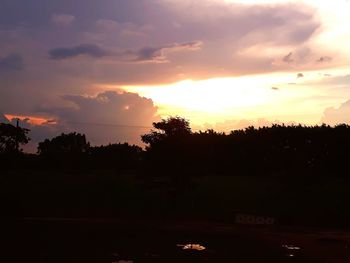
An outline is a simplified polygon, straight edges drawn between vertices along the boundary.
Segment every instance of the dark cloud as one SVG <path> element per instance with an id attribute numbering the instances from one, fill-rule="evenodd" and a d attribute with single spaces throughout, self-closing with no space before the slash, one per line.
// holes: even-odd
<path id="1" fill-rule="evenodd" d="M 202 46 L 202 42 L 200 41 L 193 41 L 195 42 L 190 42 L 178 44 L 179 43 L 170 44 L 159 47 L 148 47 L 142 48 L 139 50 L 135 52 L 130 51 L 126 53 L 130 56 L 135 56 L 135 58 L 130 60 L 137 62 L 145 62 L 162 63 L 169 62 L 168 57 L 167 59 L 167 54 L 174 52 L 185 51 L 195 51 L 200 50 Z"/>
<path id="2" fill-rule="evenodd" d="M 280 89 L 277 87 L 271 87 L 272 90 L 278 91 Z"/>
<path id="3" fill-rule="evenodd" d="M 168 62 L 162 51 L 162 48 L 146 47 L 144 48 L 143 48 L 134 53 L 130 52 L 129 54 L 131 55 L 135 55 L 137 57 L 131 61 L 142 62 L 154 62 L 159 63 Z"/>
<path id="4" fill-rule="evenodd" d="M 292 58 L 293 54 L 291 51 L 290 53 L 289 53 L 285 56 L 283 57 L 283 61 L 286 63 L 291 63 L 295 60 Z"/>
<path id="5" fill-rule="evenodd" d="M 303 78 L 304 76 L 304 74 L 302 73 L 298 73 L 297 76 L 297 78 Z"/>
<path id="6" fill-rule="evenodd" d="M 324 56 L 320 57 L 317 61 L 317 62 L 322 63 L 331 62 L 332 60 L 332 58 L 328 56 Z"/>
<path id="7" fill-rule="evenodd" d="M 50 58 L 56 60 L 67 59 L 72 58 L 83 55 L 98 58 L 104 57 L 110 55 L 110 52 L 102 48 L 97 45 L 91 44 L 83 44 L 73 47 L 63 48 L 59 48 L 53 49 L 49 51 Z"/>
<path id="8" fill-rule="evenodd" d="M 11 54 L 3 57 L 0 57 L 0 74 L 7 71 L 15 71 L 23 69 L 24 65 L 22 56 L 18 54 L 14 53 Z"/>
<path id="9" fill-rule="evenodd" d="M 126 62 L 155 63 L 160 63 L 169 62 L 167 55 L 174 52 L 185 51 L 195 51 L 200 50 L 203 42 L 197 41 L 192 42 L 168 44 L 158 47 L 145 47 L 135 51 L 130 50 L 124 51 L 115 52 L 111 52 L 97 45 L 89 44 L 82 44 L 74 47 L 66 48 L 59 48 L 53 49 L 49 51 L 50 58 L 54 60 L 68 59 L 83 55 L 98 58 L 109 56 L 115 56 L 115 61 Z"/>

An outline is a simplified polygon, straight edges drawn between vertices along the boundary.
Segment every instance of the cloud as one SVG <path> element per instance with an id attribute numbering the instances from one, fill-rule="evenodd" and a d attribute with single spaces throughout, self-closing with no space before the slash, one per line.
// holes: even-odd
<path id="1" fill-rule="evenodd" d="M 96 58 L 100 58 L 108 56 L 114 56 L 115 61 L 126 62 L 153 63 L 162 63 L 169 62 L 168 57 L 167 57 L 170 53 L 188 51 L 196 51 L 201 49 L 202 45 L 202 41 L 193 41 L 195 42 L 177 43 L 169 44 L 158 47 L 145 47 L 135 51 L 131 50 L 111 52 L 97 45 L 89 44 L 82 44 L 74 47 L 66 48 L 57 48 L 49 51 L 50 58 L 54 60 L 68 59 L 83 55 L 92 57 Z"/>
<path id="2" fill-rule="evenodd" d="M 101 58 L 110 55 L 110 53 L 106 50 L 102 48 L 97 45 L 91 44 L 80 44 L 80 45 L 72 47 L 63 48 L 59 48 L 53 49 L 49 51 L 50 58 L 54 60 L 59 60 L 73 58 L 79 56 L 83 56 L 83 55 L 92 57 L 97 58 Z"/>
<path id="3" fill-rule="evenodd" d="M 321 57 L 316 61 L 320 63 L 325 63 L 333 61 L 332 60 L 332 58 L 328 56 L 323 56 Z"/>
<path id="4" fill-rule="evenodd" d="M 297 78 L 303 78 L 304 76 L 304 74 L 302 73 L 298 73 L 297 76 Z"/>
<path id="5" fill-rule="evenodd" d="M 250 5 L 231 3 L 224 1 L 203 0 L 199 1 L 188 0 L 104 0 L 98 1 L 74 0 L 47 0 L 43 1 L 33 0 L 12 0 L 1 3 L 0 14 L 0 44 L 1 56 L 18 51 L 25 59 L 25 68 L 19 72 L 0 74 L 0 110 L 7 113 L 26 115 L 36 115 L 35 109 L 39 106 L 49 108 L 53 115 L 53 110 L 58 108 L 57 116 L 60 120 L 71 119 L 79 105 L 72 101 L 58 99 L 63 94 L 93 95 L 107 87 L 123 85 L 154 85 L 167 84 L 188 79 L 195 80 L 276 72 L 299 66 L 298 50 L 307 46 L 315 50 L 310 44 L 315 33 L 322 23 L 316 10 L 304 4 L 294 3 L 271 5 Z M 312 59 L 313 66 L 294 69 L 296 73 L 300 71 L 304 72 L 315 68 L 316 61 L 321 55 L 328 54 L 321 45 Z M 272 61 L 279 57 L 280 62 L 290 51 L 292 63 L 282 63 L 278 66 L 272 65 Z M 12 63 L 12 69 L 24 67 L 21 63 Z M 11 63 L 5 61 L 6 67 L 0 66 L 2 73 Z M 75 59 L 81 57 L 98 58 L 92 63 L 91 59 Z M 63 59 L 66 63 L 54 63 Z M 110 119 L 109 122 L 116 123 L 116 119 Z M 66 110 L 67 117 L 62 116 Z"/>
<path id="6" fill-rule="evenodd" d="M 51 19 L 53 20 L 51 21 L 57 25 L 62 26 L 67 26 L 71 25 L 74 21 L 75 20 L 75 16 L 71 15 L 63 14 L 54 14 Z"/>
<path id="7" fill-rule="evenodd" d="M 141 97 L 135 93 L 107 91 L 90 97 L 79 95 L 66 95 L 62 98 L 71 104 L 71 107 L 43 107 L 38 111 L 53 116 L 58 124 L 68 130 L 81 132 L 86 134 L 88 138 L 94 145 L 128 141 L 134 143 L 141 144 L 140 137 L 141 134 L 148 132 L 153 122 L 159 120 L 157 113 L 157 109 L 152 100 Z"/>
<path id="8" fill-rule="evenodd" d="M 10 34 L 20 36 L 4 49 L 5 41 L 0 41 L 0 50 L 12 50 L 14 44 L 26 58 L 26 68 L 32 71 L 37 70 L 36 76 L 45 75 L 48 80 L 47 86 L 53 85 L 51 79 L 61 78 L 62 82 L 80 78 L 90 86 L 102 84 L 119 85 L 163 84 L 190 79 L 203 79 L 255 74 L 285 70 L 288 64 L 273 65 L 271 61 L 283 56 L 288 50 L 293 51 L 293 60 L 298 61 L 297 49 L 309 41 L 320 25 L 316 11 L 306 4 L 248 5 L 209 0 L 195 1 L 103 0 L 98 2 L 79 0 L 73 2 L 66 0 L 47 0 L 43 6 L 34 0 L 29 0 L 22 4 L 20 0 L 13 0 L 0 7 L 0 23 L 8 26 Z M 59 23 L 68 24 L 74 16 L 74 25 L 64 29 L 52 21 L 54 13 Z M 53 63 L 46 61 L 45 50 L 49 50 L 49 57 L 53 60 L 67 60 L 67 63 Z M 80 56 L 99 58 L 93 63 L 89 60 L 73 60 Z M 200 50 L 200 52 L 177 52 L 181 50 Z M 23 6 L 23 11 L 19 11 L 17 6 Z M 182 45 L 194 42 L 194 46 Z M 81 92 L 85 92 L 85 87 L 81 86 Z M 321 55 L 313 58 L 314 63 Z M 61 90 L 52 91 L 62 94 Z"/>
<path id="9" fill-rule="evenodd" d="M 292 52 L 288 53 L 285 57 L 284 55 L 283 60 L 285 63 L 290 63 L 294 62 L 294 61 L 293 57 L 292 59 L 293 53 Z"/>
<path id="10" fill-rule="evenodd" d="M 203 44 L 201 41 L 195 41 L 191 42 L 181 43 L 179 44 L 177 43 L 165 45 L 160 47 L 146 47 L 136 51 L 130 51 L 126 52 L 130 57 L 130 61 L 145 63 L 164 63 L 169 62 L 167 55 L 174 52 L 191 51 L 197 51 L 201 49 Z"/>
<path id="11" fill-rule="evenodd" d="M 289 52 L 288 54 L 273 60 L 272 65 L 274 65 L 275 66 L 277 70 L 283 70 L 293 68 L 296 70 L 313 70 L 320 67 L 319 63 L 316 62 L 319 56 L 318 53 L 319 53 L 316 49 L 311 46 L 307 45 L 302 45 L 298 47 Z"/>
<path id="12" fill-rule="evenodd" d="M 22 56 L 16 53 L 13 53 L 3 57 L 0 57 L 0 74 L 7 71 L 16 71 L 20 70 L 24 68 L 24 65 Z"/>
<path id="13" fill-rule="evenodd" d="M 331 125 L 341 124 L 345 123 L 349 124 L 350 122 L 350 99 L 339 106 L 338 108 L 332 107 L 327 108 L 324 112 L 323 116 L 321 120 L 324 123 Z"/>
<path id="14" fill-rule="evenodd" d="M 31 142 L 23 148 L 29 152 L 36 152 L 37 144 L 47 138 L 51 138 L 60 134 L 74 131 L 86 134 L 87 138 L 93 145 L 97 145 L 120 142 L 127 142 L 140 145 L 143 145 L 140 138 L 141 135 L 147 133 L 151 128 L 153 122 L 160 120 L 157 109 L 152 100 L 141 97 L 138 94 L 125 92 L 106 91 L 93 96 L 71 95 L 62 96 L 66 104 L 65 106 L 55 106 L 47 105 L 36 108 L 35 116 L 41 116 L 40 119 L 46 119 L 46 122 L 41 122 L 40 126 L 35 120 L 39 118 L 29 116 L 21 117 L 20 126 L 30 129 L 29 135 Z M 8 121 L 4 115 L 0 113 L 0 121 Z"/>

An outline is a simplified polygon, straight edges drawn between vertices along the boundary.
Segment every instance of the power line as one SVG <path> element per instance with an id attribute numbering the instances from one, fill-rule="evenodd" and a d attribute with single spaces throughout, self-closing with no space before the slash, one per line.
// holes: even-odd
<path id="1" fill-rule="evenodd" d="M 100 126 L 111 127 L 128 128 L 148 129 L 152 129 L 154 127 L 148 126 L 137 125 L 133 125 L 115 124 L 102 123 L 84 122 L 67 121 L 64 123 L 82 125 Z"/>

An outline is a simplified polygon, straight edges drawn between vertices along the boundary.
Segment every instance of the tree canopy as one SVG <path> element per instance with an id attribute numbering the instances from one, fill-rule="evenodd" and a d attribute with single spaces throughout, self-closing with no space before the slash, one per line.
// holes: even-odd
<path id="1" fill-rule="evenodd" d="M 24 145 L 28 143 L 30 139 L 28 136 L 29 129 L 14 126 L 13 124 L 0 123 L 0 152 L 1 154 L 8 153 L 15 153 L 21 151 L 20 146 L 20 145 Z"/>
<path id="2" fill-rule="evenodd" d="M 142 141 L 147 144 L 151 147 L 158 143 L 165 140 L 165 139 L 177 137 L 176 138 L 187 136 L 193 133 L 192 132 L 190 126 L 189 121 L 183 118 L 179 117 L 170 117 L 166 119 L 163 119 L 159 122 L 154 122 L 153 127 L 158 131 L 151 130 L 150 133 L 141 136 Z"/>
<path id="3" fill-rule="evenodd" d="M 86 135 L 74 132 L 67 134 L 62 133 L 62 134 L 50 140 L 48 139 L 38 144 L 38 153 L 41 155 L 75 154 L 84 153 L 89 149 L 90 145 L 87 141 L 85 136 Z"/>

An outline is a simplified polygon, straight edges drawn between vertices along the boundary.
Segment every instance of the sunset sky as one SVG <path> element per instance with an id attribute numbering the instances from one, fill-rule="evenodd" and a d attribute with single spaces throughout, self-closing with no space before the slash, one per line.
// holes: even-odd
<path id="1" fill-rule="evenodd" d="M 105 144 L 111 142 L 123 142 L 140 143 L 139 136 L 148 131 L 153 122 L 170 115 L 178 115 L 189 119 L 194 129 L 213 128 L 220 131 L 227 131 L 252 125 L 259 126 L 274 123 L 333 124 L 350 122 L 350 0 L 304 0 L 296 1 L 278 0 L 68 0 L 0 0 L 0 122 L 19 117 L 22 125 L 31 129 L 32 147 L 37 142 L 63 132 L 76 131 L 85 133 L 92 144 Z"/>

